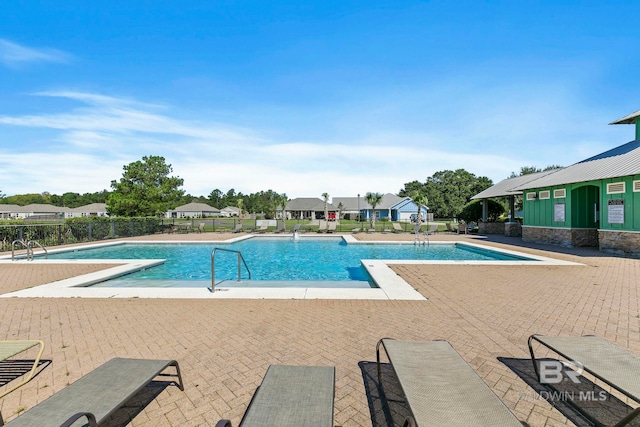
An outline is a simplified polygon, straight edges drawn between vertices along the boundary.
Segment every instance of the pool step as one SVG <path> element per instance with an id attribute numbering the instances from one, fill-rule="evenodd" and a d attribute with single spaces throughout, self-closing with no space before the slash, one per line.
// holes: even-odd
<path id="1" fill-rule="evenodd" d="M 222 280 L 216 284 L 216 289 L 221 288 L 318 288 L 371 288 L 370 282 L 364 281 L 357 281 L 353 280 L 347 281 L 280 281 L 258 280 L 246 280 L 239 282 L 235 280 Z M 210 288 L 211 284 L 210 280 L 145 280 L 123 279 L 115 279 L 93 285 L 93 287 L 151 287 L 162 288 L 175 287 L 192 288 L 196 287 L 205 288 Z"/>

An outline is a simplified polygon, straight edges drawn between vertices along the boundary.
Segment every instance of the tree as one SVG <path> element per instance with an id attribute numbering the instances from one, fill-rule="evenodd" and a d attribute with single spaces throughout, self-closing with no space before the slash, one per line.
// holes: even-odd
<path id="1" fill-rule="evenodd" d="M 338 207 L 337 205 L 338 211 L 338 219 L 341 220 L 343 216 L 344 206 L 342 202 L 339 202 Z"/>
<path id="2" fill-rule="evenodd" d="M 169 209 L 176 206 L 185 192 L 179 188 L 183 185 L 183 179 L 168 175 L 173 171 L 171 165 L 165 164 L 165 158 L 160 156 L 144 156 L 141 161 L 137 161 L 123 167 L 124 171 L 123 176 L 118 183 L 115 179 L 110 183 L 113 190 L 106 202 L 109 215 L 133 217 L 134 216 L 161 216 Z"/>
<path id="3" fill-rule="evenodd" d="M 287 193 L 284 193 L 276 195 L 275 199 L 276 203 L 276 207 L 280 207 L 281 209 L 281 217 L 283 222 L 283 226 L 282 230 L 286 232 L 286 206 L 289 200 L 286 194 Z"/>
<path id="4" fill-rule="evenodd" d="M 541 169 L 535 166 L 524 166 L 520 168 L 520 172 L 521 173 L 517 174 L 513 171 L 509 177 L 510 178 L 514 178 L 514 177 L 526 175 L 541 172 L 564 168 L 560 165 L 549 165 L 542 169 Z"/>
<path id="5" fill-rule="evenodd" d="M 370 220 L 371 224 L 371 228 L 375 230 L 375 209 L 376 207 L 382 200 L 383 195 L 379 193 L 372 193 L 368 192 L 365 197 L 366 202 L 370 205 L 371 205 L 372 211 L 371 217 Z"/>
<path id="6" fill-rule="evenodd" d="M 427 196 L 423 193 L 419 191 L 414 191 L 411 196 L 411 198 L 417 205 L 417 212 L 416 221 L 418 224 L 421 222 L 422 216 L 422 207 L 427 205 L 428 201 L 428 200 Z"/>
<path id="7" fill-rule="evenodd" d="M 244 201 L 242 198 L 238 198 L 237 201 L 237 206 L 239 210 L 239 222 L 242 223 L 243 213 L 243 205 Z"/>
<path id="8" fill-rule="evenodd" d="M 328 231 L 328 206 L 329 194 L 325 192 L 326 193 L 322 193 L 322 195 L 324 202 L 324 213 L 325 227 Z"/>
<path id="9" fill-rule="evenodd" d="M 472 197 L 492 185 L 492 181 L 486 177 L 478 177 L 470 173 L 463 169 L 458 169 L 454 171 L 450 170 L 436 172 L 432 177 L 428 177 L 426 182 L 423 185 L 416 181 L 405 184 L 405 188 L 398 194 L 403 197 L 410 196 L 414 191 L 418 191 L 424 194 L 429 199 L 430 210 L 436 217 L 445 218 L 451 218 L 457 216 Z"/>
<path id="10" fill-rule="evenodd" d="M 227 207 L 222 205 L 223 196 L 222 191 L 218 189 L 214 189 L 209 195 L 208 198 L 213 206 L 220 209 Z"/>
<path id="11" fill-rule="evenodd" d="M 459 218 L 467 222 L 476 221 L 480 220 L 482 217 L 482 203 L 488 203 L 488 215 L 487 220 L 490 222 L 495 222 L 502 214 L 506 212 L 506 207 L 498 201 L 491 199 L 486 200 L 474 200 L 467 204 L 459 214 Z"/>

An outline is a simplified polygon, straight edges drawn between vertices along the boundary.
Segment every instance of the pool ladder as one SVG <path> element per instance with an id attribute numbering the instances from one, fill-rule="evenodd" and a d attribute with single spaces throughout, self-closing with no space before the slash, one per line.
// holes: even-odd
<path id="1" fill-rule="evenodd" d="M 21 244 L 26 250 L 26 257 L 27 261 L 34 260 L 34 253 L 33 246 L 36 246 L 43 250 L 45 255 L 45 259 L 48 259 L 48 253 L 47 249 L 35 240 L 30 240 L 27 242 L 21 239 L 17 239 L 12 242 L 12 254 L 11 258 L 13 262 L 15 259 L 15 248 L 16 244 Z"/>
<path id="2" fill-rule="evenodd" d="M 251 278 L 251 273 L 249 268 L 244 259 L 241 252 L 239 251 L 222 248 L 213 248 L 211 255 L 211 292 L 214 292 L 215 288 L 215 253 L 218 251 L 233 253 L 237 253 L 237 281 L 241 283 L 241 268 L 243 264 L 248 273 L 248 280 L 252 279 Z"/>

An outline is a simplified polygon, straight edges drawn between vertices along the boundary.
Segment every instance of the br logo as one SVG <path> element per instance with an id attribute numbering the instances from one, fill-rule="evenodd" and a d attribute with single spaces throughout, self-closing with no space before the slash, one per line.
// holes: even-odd
<path id="1" fill-rule="evenodd" d="M 546 361 L 540 361 L 540 383 L 545 384 L 558 384 L 562 382 L 564 373 L 573 383 L 577 384 L 581 383 L 578 378 L 583 372 L 583 366 L 580 362 L 572 361 L 544 360 Z"/>

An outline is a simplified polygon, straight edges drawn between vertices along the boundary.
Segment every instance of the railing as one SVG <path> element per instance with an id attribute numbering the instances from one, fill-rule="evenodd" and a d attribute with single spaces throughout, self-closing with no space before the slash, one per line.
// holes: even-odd
<path id="1" fill-rule="evenodd" d="M 17 239 L 12 242 L 12 253 L 11 258 L 13 262 L 15 259 L 15 248 L 16 244 L 21 244 L 26 250 L 26 261 L 33 261 L 34 257 L 33 245 L 37 246 L 43 250 L 46 259 L 48 259 L 48 253 L 47 249 L 38 242 L 34 240 L 30 240 L 27 242 L 21 239 Z"/>
<path id="2" fill-rule="evenodd" d="M 211 255 L 211 292 L 214 292 L 215 288 L 215 255 L 216 251 L 221 251 L 225 252 L 236 253 L 238 258 L 237 269 L 238 274 L 237 281 L 240 282 L 241 280 L 241 263 L 243 264 L 248 273 L 248 280 L 252 279 L 251 278 L 251 273 L 245 260 L 240 251 L 233 250 L 221 248 L 213 248 Z"/>
<path id="3" fill-rule="evenodd" d="M 48 259 L 48 252 L 46 248 L 37 241 L 33 240 L 31 240 L 27 243 L 28 253 L 30 252 L 31 254 L 31 259 L 32 261 L 34 257 L 33 244 L 41 249 L 42 249 L 45 255 L 45 259 Z"/>
<path id="4" fill-rule="evenodd" d="M 14 261 L 15 259 L 15 247 L 17 243 L 21 244 L 27 251 L 27 261 L 29 258 L 29 248 L 27 244 L 21 239 L 17 239 L 12 242 L 11 251 L 11 260 Z"/>

